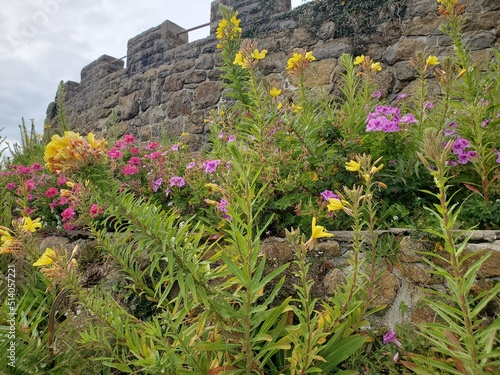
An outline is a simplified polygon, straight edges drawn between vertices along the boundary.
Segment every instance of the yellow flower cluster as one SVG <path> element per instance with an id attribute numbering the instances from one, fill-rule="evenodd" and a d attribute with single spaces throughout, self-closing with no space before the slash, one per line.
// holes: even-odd
<path id="1" fill-rule="evenodd" d="M 378 72 L 382 70 L 382 67 L 380 62 L 373 62 L 369 56 L 360 55 L 360 56 L 355 57 L 354 61 L 354 65 L 361 65 L 364 71 L 373 72 Z M 365 73 L 359 73 L 358 74 L 362 75 Z"/>
<path id="2" fill-rule="evenodd" d="M 87 141 L 77 133 L 70 131 L 66 131 L 63 137 L 55 134 L 51 139 L 45 150 L 44 159 L 46 163 L 46 167 L 51 171 L 57 173 L 77 170 L 81 166 L 86 165 L 93 161 L 101 160 L 106 158 L 106 148 L 107 144 L 104 139 L 96 140 L 93 133 L 88 134 Z"/>
<path id="3" fill-rule="evenodd" d="M 286 69 L 290 74 L 295 75 L 299 75 L 303 73 L 308 66 L 310 62 L 317 60 L 313 55 L 312 51 L 307 52 L 304 50 L 297 53 L 294 53 L 292 57 L 288 60 Z"/>
<path id="4" fill-rule="evenodd" d="M 72 255 L 70 260 L 68 261 L 67 257 L 56 250 L 50 248 L 46 248 L 45 252 L 41 255 L 39 259 L 33 263 L 33 267 L 41 267 L 41 271 L 46 277 L 50 279 L 54 282 L 56 282 L 62 279 L 74 268 L 78 266 L 76 261 Z M 53 284 L 48 287 L 50 288 Z"/>
<path id="5" fill-rule="evenodd" d="M 253 66 L 254 63 L 259 60 L 264 59 L 268 51 L 264 49 L 265 50 L 259 51 L 259 50 L 255 48 L 249 55 L 243 51 L 240 50 L 236 55 L 233 64 L 240 65 L 242 68 L 246 69 Z"/>
<path id="6" fill-rule="evenodd" d="M 36 230 L 42 227 L 42 224 L 39 217 L 34 220 L 29 217 L 22 217 L 22 219 L 13 222 L 14 231 L 8 228 L 0 226 L 0 254 L 10 254 L 19 253 L 23 247 L 22 242 L 15 235 L 20 236 L 25 235 L 36 232 Z"/>
<path id="7" fill-rule="evenodd" d="M 217 46 L 218 49 L 222 48 L 222 43 L 229 40 L 241 37 L 242 30 L 239 26 L 241 21 L 237 18 L 238 12 L 235 12 L 229 20 L 224 18 L 220 21 L 216 30 L 216 38 L 221 42 Z"/>

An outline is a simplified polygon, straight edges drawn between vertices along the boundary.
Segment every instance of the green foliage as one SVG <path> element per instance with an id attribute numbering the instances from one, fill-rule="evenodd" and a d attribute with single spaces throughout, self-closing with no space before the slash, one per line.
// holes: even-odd
<path id="1" fill-rule="evenodd" d="M 11 155 L 8 159 L 8 164 L 30 165 L 43 159 L 44 146 L 45 146 L 41 135 L 37 133 L 35 128 L 34 119 L 31 119 L 31 125 L 29 131 L 24 119 L 23 117 L 19 126 L 21 139 L 21 144 L 16 143 L 12 145 L 8 144 Z"/>
<path id="2" fill-rule="evenodd" d="M 451 142 L 442 150 L 443 136 L 433 129 L 425 133 L 423 154 L 419 157 L 434 178 L 438 193 L 428 193 L 439 201 L 435 208 L 427 210 L 438 219 L 440 230 L 428 229 L 428 232 L 440 237 L 444 242 L 445 254 L 427 253 L 429 257 L 428 263 L 432 266 L 434 274 L 444 278 L 448 287 L 448 292 L 428 290 L 433 298 L 426 298 L 426 302 L 430 305 L 440 319 L 433 323 L 424 323 L 419 326 L 420 332 L 431 343 L 433 356 L 429 357 L 416 354 L 410 354 L 411 362 L 404 362 L 405 366 L 419 374 L 433 374 L 437 371 L 444 374 L 468 374 L 473 375 L 490 373 L 498 370 L 500 363 L 500 348 L 499 343 L 500 317 L 494 317 L 492 321 L 485 326 L 484 319 L 481 314 L 490 301 L 498 297 L 500 290 L 500 284 L 471 297 L 471 289 L 481 266 L 491 254 L 485 254 L 466 267 L 466 262 L 474 255 L 465 253 L 465 248 L 470 235 L 460 243 L 452 232 L 457 223 L 460 207 L 452 203 L 447 194 L 449 177 L 446 162 L 451 149 Z"/>

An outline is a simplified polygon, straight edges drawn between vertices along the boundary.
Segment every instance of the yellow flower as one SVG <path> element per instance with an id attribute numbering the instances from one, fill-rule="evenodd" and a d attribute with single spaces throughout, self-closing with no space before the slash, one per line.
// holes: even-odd
<path id="1" fill-rule="evenodd" d="M 316 60 L 317 59 L 313 56 L 312 51 L 308 51 L 305 55 L 305 59 L 311 62 Z"/>
<path id="2" fill-rule="evenodd" d="M 20 249 L 20 244 L 18 240 L 12 236 L 9 229 L 4 227 L 0 227 L 0 235 L 1 235 L 0 239 L 2 243 L 0 247 L 0 254 L 2 254 L 17 253 Z"/>
<path id="3" fill-rule="evenodd" d="M 217 50 L 218 49 L 222 49 L 223 47 L 223 45 L 219 43 L 216 45 Z"/>
<path id="4" fill-rule="evenodd" d="M 370 179 L 370 175 L 368 174 L 363 174 L 363 177 L 367 183 Z"/>
<path id="5" fill-rule="evenodd" d="M 371 67 L 372 71 L 381 71 L 382 69 L 381 63 L 379 62 L 375 62 L 371 64 Z"/>
<path id="6" fill-rule="evenodd" d="M 437 57 L 433 55 L 431 55 L 427 58 L 426 63 L 427 66 L 439 65 L 440 63 Z"/>
<path id="7" fill-rule="evenodd" d="M 280 101 L 277 107 L 278 110 L 282 109 L 283 107 L 282 101 L 281 103 Z"/>
<path id="8" fill-rule="evenodd" d="M 298 113 L 303 107 L 300 105 L 295 105 L 293 102 L 291 106 L 291 108 L 295 111 L 293 112 Z"/>
<path id="9" fill-rule="evenodd" d="M 237 19 L 238 12 L 235 12 L 235 13 L 232 17 L 230 21 L 234 26 L 238 27 L 241 21 L 242 20 Z"/>
<path id="10" fill-rule="evenodd" d="M 55 256 L 55 252 L 52 248 L 47 248 L 44 253 L 37 261 L 33 263 L 33 266 L 44 266 L 52 264 L 54 260 Z"/>
<path id="11" fill-rule="evenodd" d="M 377 166 L 372 166 L 371 173 L 374 174 L 378 172 L 383 169 L 384 165 L 384 164 L 379 165 L 381 166 L 375 167 Z"/>
<path id="12" fill-rule="evenodd" d="M 222 39 L 223 37 L 223 32 L 225 28 L 226 28 L 228 23 L 226 19 L 222 19 L 219 23 L 218 27 L 216 31 L 216 38 L 218 39 Z"/>
<path id="13" fill-rule="evenodd" d="M 357 56 L 354 60 L 354 65 L 358 65 L 363 64 L 365 60 L 365 56 L 363 55 L 359 55 L 361 56 Z"/>
<path id="14" fill-rule="evenodd" d="M 311 178 L 312 181 L 318 181 L 318 176 L 316 172 L 313 172 L 313 174 Z"/>
<path id="15" fill-rule="evenodd" d="M 265 58 L 266 55 L 268 51 L 266 50 L 265 49 L 260 52 L 259 53 L 258 49 L 255 49 L 253 53 L 252 52 L 251 57 L 255 59 L 255 60 L 259 60 Z"/>
<path id="16" fill-rule="evenodd" d="M 248 67 L 248 63 L 245 59 L 242 52 L 240 50 L 236 55 L 234 60 L 233 63 L 233 64 L 243 66 L 241 67 L 246 68 Z"/>
<path id="17" fill-rule="evenodd" d="M 277 96 L 281 95 L 282 91 L 281 89 L 278 89 L 274 87 L 270 90 L 270 95 L 273 97 L 279 97 Z"/>
<path id="18" fill-rule="evenodd" d="M 329 203 L 327 206 L 328 210 L 330 211 L 334 211 L 343 209 L 344 207 L 341 201 L 342 200 L 340 200 L 336 198 L 330 198 Z"/>
<path id="19" fill-rule="evenodd" d="M 311 237 L 314 239 L 324 238 L 333 237 L 333 234 L 329 233 L 326 232 L 324 227 L 322 226 L 317 226 L 316 223 L 317 219 L 314 217 L 313 216 L 312 223 L 312 233 Z"/>
<path id="20" fill-rule="evenodd" d="M 345 163 L 345 167 L 347 171 L 356 172 L 360 170 L 360 163 L 357 162 L 353 160 L 349 160 L 351 161 Z"/>
<path id="21" fill-rule="evenodd" d="M 32 233 L 36 232 L 37 229 L 42 227 L 42 225 L 40 222 L 40 218 L 33 220 L 29 217 L 23 217 L 22 224 L 22 229 L 26 231 L 32 232 Z"/>

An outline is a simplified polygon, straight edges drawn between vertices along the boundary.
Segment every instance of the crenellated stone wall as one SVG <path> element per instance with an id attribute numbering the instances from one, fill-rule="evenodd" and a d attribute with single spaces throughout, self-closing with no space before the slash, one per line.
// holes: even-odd
<path id="1" fill-rule="evenodd" d="M 313 63 L 308 83 L 310 87 L 323 85 L 334 95 L 337 81 L 337 59 L 343 53 L 368 55 L 383 64 L 383 71 L 378 74 L 378 84 L 383 96 L 391 99 L 401 92 L 411 93 L 416 75 L 409 62 L 417 50 L 443 57 L 452 53 L 451 41 L 438 30 L 439 20 L 436 0 L 370 0 L 348 1 L 316 0 L 291 10 L 291 0 L 218 0 L 212 2 L 210 21 L 211 36 L 189 43 L 183 28 L 168 20 L 128 40 L 127 67 L 122 60 L 106 55 L 102 56 L 82 69 L 80 82 L 65 82 L 65 108 L 72 129 L 81 133 L 93 132 L 103 136 L 107 132 L 108 117 L 114 110 L 117 116 L 119 133 L 132 133 L 144 141 L 157 137 L 162 133 L 172 138 L 188 131 L 190 143 L 197 149 L 204 144 L 207 130 L 204 123 L 210 109 L 215 108 L 224 102 L 218 67 L 221 63 L 214 34 L 219 19 L 218 3 L 229 4 L 240 12 L 244 36 L 258 40 L 260 49 L 266 49 L 270 52 L 259 64 L 259 69 L 272 84 L 283 89 L 284 95 L 292 98 L 296 83 L 284 72 L 287 60 L 296 48 L 305 48 L 312 51 L 317 60 Z M 500 2 L 496 0 L 464 0 L 468 19 L 465 28 L 465 37 L 476 60 L 489 61 L 493 55 L 492 49 L 498 44 L 500 35 Z M 47 110 L 47 121 L 55 123 L 56 104 L 51 103 Z M 431 78 L 429 82 L 430 91 L 435 93 L 438 88 Z"/>

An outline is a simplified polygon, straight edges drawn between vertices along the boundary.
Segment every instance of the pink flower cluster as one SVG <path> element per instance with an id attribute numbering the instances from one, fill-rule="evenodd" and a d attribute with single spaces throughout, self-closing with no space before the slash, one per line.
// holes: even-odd
<path id="1" fill-rule="evenodd" d="M 464 138 L 458 138 L 453 142 L 452 149 L 453 154 L 457 155 L 457 159 L 458 163 L 463 164 L 467 164 L 472 158 L 476 158 L 478 155 L 476 151 L 472 150 L 466 150 L 472 147 L 471 146 L 470 141 Z M 452 161 L 448 161 L 450 165 L 456 165 L 456 162 Z"/>

